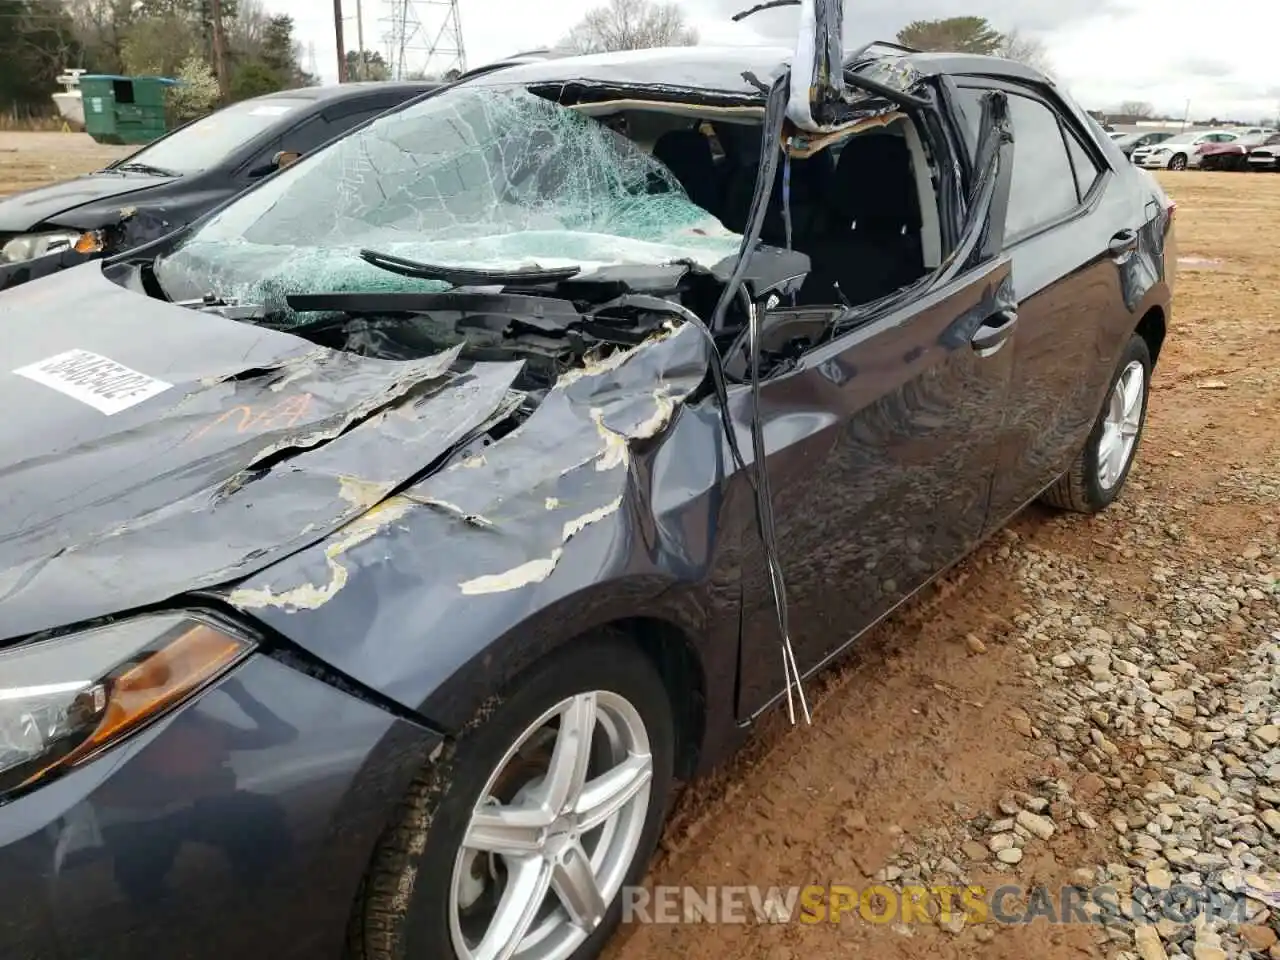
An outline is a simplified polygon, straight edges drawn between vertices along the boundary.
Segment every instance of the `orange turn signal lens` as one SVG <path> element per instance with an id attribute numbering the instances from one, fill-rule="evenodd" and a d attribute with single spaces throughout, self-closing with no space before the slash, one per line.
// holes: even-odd
<path id="1" fill-rule="evenodd" d="M 191 622 L 187 630 L 167 645 L 155 651 L 108 683 L 106 705 L 101 721 L 77 753 L 86 753 L 104 745 L 131 728 L 162 712 L 219 673 L 237 659 L 244 650 L 244 643 L 200 622 Z"/>
<path id="2" fill-rule="evenodd" d="M 101 233 L 96 231 L 82 233 L 73 245 L 74 251 L 81 254 L 93 254 L 102 252 L 105 248 L 105 244 Z"/>
<path id="3" fill-rule="evenodd" d="M 96 755 L 192 696 L 236 664 L 254 648 L 253 642 L 217 625 L 217 621 L 184 612 L 140 617 L 0 651 L 0 803 L 10 791 L 26 789 Z"/>

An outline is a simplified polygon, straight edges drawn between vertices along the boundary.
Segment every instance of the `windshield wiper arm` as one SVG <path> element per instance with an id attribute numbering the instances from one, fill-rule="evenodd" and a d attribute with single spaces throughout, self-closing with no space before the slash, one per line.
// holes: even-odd
<path id="1" fill-rule="evenodd" d="M 286 305 L 298 312 L 340 312 L 348 316 L 388 314 L 419 314 L 440 311 L 460 312 L 475 318 L 484 317 L 507 318 L 545 332 L 558 333 L 583 320 L 582 314 L 568 300 L 528 295 L 457 289 L 438 293 L 400 291 L 380 292 L 334 292 L 286 295 Z"/>
<path id="2" fill-rule="evenodd" d="M 738 12 L 731 17 L 732 21 L 739 22 L 755 14 L 766 10 L 784 6 L 797 6 L 801 5 L 801 0 L 765 0 L 765 1 L 745 10 Z"/>
<path id="3" fill-rule="evenodd" d="M 494 270 L 459 268 L 420 262 L 369 249 L 361 249 L 360 254 L 361 259 L 373 266 L 400 275 L 417 279 L 438 280 L 457 286 L 473 286 L 526 283 L 550 283 L 569 279 L 582 271 L 580 266 L 572 266 L 546 269 L 535 267 L 510 270 Z"/>
<path id="4" fill-rule="evenodd" d="M 215 294 L 208 294 L 203 297 L 189 300 L 173 301 L 174 305 L 203 312 L 216 314 L 232 320 L 260 320 L 266 318 L 266 310 L 262 304 L 246 303 L 234 298 L 225 298 Z"/>
<path id="5" fill-rule="evenodd" d="M 136 172 L 155 176 L 174 177 L 179 175 L 174 171 L 141 162 L 126 162 L 109 169 L 123 171 Z"/>

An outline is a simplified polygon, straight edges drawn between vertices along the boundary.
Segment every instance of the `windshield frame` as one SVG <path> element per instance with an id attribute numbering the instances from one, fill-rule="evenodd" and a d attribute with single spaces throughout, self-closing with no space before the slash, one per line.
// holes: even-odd
<path id="1" fill-rule="evenodd" d="M 293 121 L 286 129 L 291 129 L 308 118 L 323 111 L 323 102 L 314 98 L 272 95 L 237 102 L 186 122 L 128 155 L 113 161 L 102 169 L 106 171 L 113 171 L 132 163 L 152 163 L 146 154 L 174 138 L 188 132 L 196 125 L 219 116 L 226 111 L 253 104 L 262 107 L 276 101 L 286 101 L 292 104 L 302 104 L 272 118 L 268 124 L 224 154 L 218 162 L 200 169 L 181 170 L 164 163 L 154 165 L 169 170 L 179 179 L 202 176 L 216 170 L 223 170 L 233 176 L 241 173 L 245 165 L 261 150 L 262 146 L 280 135 L 280 121 L 287 117 Z"/>
<path id="2" fill-rule="evenodd" d="M 155 242 L 115 258 L 112 262 L 151 260 L 151 275 L 168 299 L 170 295 L 170 278 L 165 277 L 168 264 L 181 262 L 183 251 L 199 248 L 203 242 L 226 243 L 229 238 L 216 235 L 221 226 L 216 221 L 227 215 L 235 216 L 233 208 L 240 204 L 248 204 L 251 210 L 257 191 L 264 189 L 270 191 L 274 183 L 279 191 L 287 191 L 315 165 L 323 163 L 332 150 L 340 150 L 345 142 L 349 147 L 373 125 L 383 121 L 392 122 L 396 117 L 437 97 L 450 94 L 466 96 L 473 93 L 509 91 L 519 92 L 556 110 L 590 119 L 593 114 L 577 109 L 577 104 L 563 104 L 555 97 L 546 95 L 546 85 L 534 82 L 523 82 L 490 74 L 441 86 L 414 97 L 360 123 L 341 136 L 304 155 L 286 168 L 267 176 L 223 202 L 182 229 Z M 724 228 L 714 215 L 700 207 L 700 212 L 713 227 L 727 231 L 723 237 L 716 231 L 694 230 L 712 247 L 702 249 L 699 254 L 705 258 L 715 246 L 731 236 L 733 240 L 732 249 L 715 253 L 714 259 L 718 264 L 727 255 L 738 256 L 740 252 L 741 237 Z M 628 144 L 625 152 L 637 151 L 639 155 L 651 158 L 680 187 L 679 181 L 638 142 L 624 135 L 619 136 Z M 653 266 L 642 257 L 633 263 L 624 259 L 612 264 L 591 262 L 587 265 L 592 269 L 634 265 L 644 267 Z M 616 237 L 625 243 L 636 241 L 653 243 L 660 247 L 668 241 L 632 236 L 620 232 Z M 640 98 L 652 103 L 655 109 L 670 105 L 664 98 L 648 95 L 649 91 L 643 91 Z M 240 301 L 244 295 L 242 291 L 232 290 L 228 294 L 220 289 L 217 295 Z M 471 269 L 475 264 L 448 259 L 448 266 Z M 283 198 L 283 193 L 271 200 L 264 212 L 273 210 Z M 339 249 L 322 243 L 313 245 L 318 252 Z M 476 269 L 497 269 L 498 265 L 486 262 Z M 304 244 L 282 244 L 280 249 L 301 248 Z M 694 258 L 695 241 L 686 254 Z M 698 209 L 680 189 L 688 205 Z M 209 228 L 215 232 L 210 236 L 201 236 Z M 180 287 L 172 292 L 183 299 Z M 495 239 L 502 238 L 504 231 L 493 234 Z M 220 265 L 233 269 L 229 262 Z"/>

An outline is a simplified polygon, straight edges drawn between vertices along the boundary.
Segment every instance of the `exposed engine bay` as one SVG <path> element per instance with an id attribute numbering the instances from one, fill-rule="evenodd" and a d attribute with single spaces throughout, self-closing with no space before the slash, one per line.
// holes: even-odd
<path id="1" fill-rule="evenodd" d="M 463 361 L 524 360 L 525 373 L 519 386 L 536 397 L 569 371 L 618 349 L 633 348 L 694 316 L 711 317 L 724 285 L 723 277 L 679 265 L 649 268 L 607 268 L 587 278 L 563 280 L 540 288 L 459 288 L 439 294 L 366 294 L 299 296 L 289 298 L 294 307 L 321 310 L 340 308 L 343 313 L 292 331 L 330 348 L 382 359 L 414 359 L 459 345 Z M 754 272 L 716 330 L 709 330 L 733 380 L 745 376 L 745 332 L 757 298 L 777 300 L 789 281 L 807 274 L 808 258 L 796 252 L 766 250 L 753 257 Z M 811 348 L 831 328 L 832 310 L 799 310 L 812 321 L 802 331 L 791 311 L 771 311 L 761 346 L 761 370 L 773 370 Z"/>
<path id="2" fill-rule="evenodd" d="M 186 307 L 289 332 L 327 348 L 378 359 L 411 361 L 458 347 L 461 362 L 523 360 L 526 366 L 518 385 L 534 404 L 564 374 L 618 351 L 632 348 L 692 319 L 711 317 L 734 264 L 730 261 L 709 270 L 686 264 L 646 267 L 618 266 L 548 283 L 461 286 L 439 292 L 343 292 L 287 295 L 291 313 L 285 322 L 263 312 L 262 306 L 211 296 L 179 303 Z M 748 329 L 752 309 L 762 316 L 759 369 L 763 377 L 784 369 L 831 334 L 839 309 L 791 306 L 790 299 L 810 268 L 807 255 L 763 246 L 750 256 L 740 292 L 711 334 L 730 381 L 748 378 Z M 112 272 L 121 285 L 157 293 L 149 264 Z"/>

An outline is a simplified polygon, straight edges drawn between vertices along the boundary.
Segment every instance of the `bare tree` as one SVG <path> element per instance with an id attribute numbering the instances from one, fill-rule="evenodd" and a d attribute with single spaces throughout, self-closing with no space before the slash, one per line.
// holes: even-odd
<path id="1" fill-rule="evenodd" d="M 241 55 L 250 57 L 260 55 L 263 45 L 269 18 L 260 0 L 240 0 L 237 6 L 236 17 L 227 27 L 229 45 Z"/>
<path id="2" fill-rule="evenodd" d="M 606 5 L 591 10 L 570 32 L 559 46 L 577 53 L 589 53 L 662 47 L 695 45 L 698 39 L 696 31 L 687 26 L 678 4 L 648 0 L 610 0 Z"/>
<path id="3" fill-rule="evenodd" d="M 1022 63 L 1045 74 L 1050 74 L 1053 70 L 1052 61 L 1043 42 L 1034 37 L 1022 34 L 1016 28 L 1003 35 L 998 54 L 1007 59 Z"/>
<path id="4" fill-rule="evenodd" d="M 124 34 L 133 19 L 133 8 L 130 0 L 64 0 L 64 5 L 75 26 L 75 32 L 83 51 L 82 62 L 76 66 L 91 67 L 100 72 L 113 73 L 122 69 L 121 51 Z"/>
<path id="5" fill-rule="evenodd" d="M 1119 107 L 1119 112 L 1122 116 L 1138 118 L 1149 118 L 1154 116 L 1155 111 L 1153 106 L 1150 102 L 1132 100 L 1122 102 Z"/>
<path id="6" fill-rule="evenodd" d="M 75 24 L 69 15 L 53 5 L 32 4 L 25 8 L 19 5 L 16 11 L 2 19 L 12 31 L 6 38 L 25 54 L 29 64 L 35 65 L 42 78 L 54 77 L 64 68 L 77 65 L 82 52 L 81 45 L 75 33 Z"/>
<path id="7" fill-rule="evenodd" d="M 200 54 L 200 41 L 195 29 L 189 21 L 177 16 L 139 18 L 124 33 L 121 44 L 121 58 L 124 71 L 130 75 L 143 76 L 147 75 L 174 76 L 186 61 Z"/>

